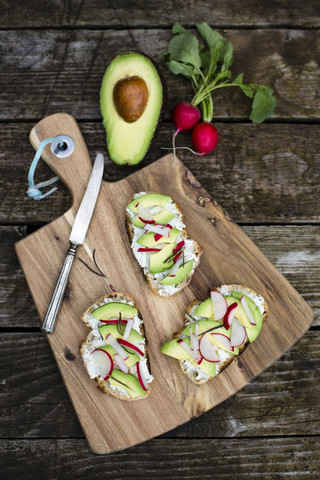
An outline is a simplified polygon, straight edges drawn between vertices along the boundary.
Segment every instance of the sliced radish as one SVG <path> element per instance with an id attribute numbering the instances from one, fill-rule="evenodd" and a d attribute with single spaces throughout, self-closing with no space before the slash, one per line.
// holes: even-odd
<path id="1" fill-rule="evenodd" d="M 221 320 L 225 315 L 227 311 L 228 306 L 225 297 L 220 293 L 216 291 L 211 291 L 211 296 L 212 304 L 213 308 L 214 320 L 217 321 Z"/>
<path id="2" fill-rule="evenodd" d="M 134 321 L 134 319 L 133 318 L 129 318 L 127 321 L 127 323 L 123 336 L 123 340 L 127 340 L 131 331 Z"/>
<path id="3" fill-rule="evenodd" d="M 199 361 L 201 364 L 201 356 L 197 354 L 199 353 L 193 351 L 188 344 L 181 339 L 179 339 L 178 342 L 183 349 L 199 364 Z"/>
<path id="4" fill-rule="evenodd" d="M 242 324 L 240 323 L 236 317 L 235 316 L 232 323 L 231 336 L 230 342 L 231 346 L 235 347 L 243 345 L 246 339 L 246 331 Z"/>
<path id="5" fill-rule="evenodd" d="M 163 236 L 164 235 L 156 234 L 155 233 L 154 238 L 155 242 L 158 242 Z"/>
<path id="6" fill-rule="evenodd" d="M 173 263 L 175 264 L 182 255 L 182 251 L 180 251 L 173 259 Z"/>
<path id="7" fill-rule="evenodd" d="M 124 360 L 128 359 L 129 357 L 127 353 L 121 346 L 118 342 L 112 335 L 113 334 L 108 334 L 106 338 L 106 340 L 116 351 Z"/>
<path id="8" fill-rule="evenodd" d="M 138 206 L 138 217 L 145 220 L 141 220 L 145 222 L 153 221 L 154 224 L 155 222 L 152 215 L 151 215 L 149 211 L 140 204 Z"/>
<path id="9" fill-rule="evenodd" d="M 130 349 L 134 351 L 143 358 L 144 354 L 137 346 L 126 340 L 122 339 L 119 339 L 117 340 L 119 344 Z"/>
<path id="10" fill-rule="evenodd" d="M 158 248 L 154 248 L 140 247 L 142 248 L 138 248 L 137 252 L 143 253 L 144 252 L 150 252 L 148 253 L 154 252 L 158 252 L 162 250 Z"/>
<path id="11" fill-rule="evenodd" d="M 211 333 L 212 336 L 227 348 L 231 350 L 232 348 L 230 340 L 226 335 L 219 333 L 217 333 L 213 332 L 215 333 Z"/>
<path id="12" fill-rule="evenodd" d="M 172 268 L 169 271 L 168 276 L 171 277 L 175 277 L 178 271 L 178 270 L 182 264 L 182 258 L 180 257 L 174 264 Z"/>
<path id="13" fill-rule="evenodd" d="M 105 380 L 110 376 L 113 370 L 113 362 L 112 358 L 109 354 L 109 353 L 104 350 L 100 349 L 95 349 L 91 354 L 93 359 L 95 363 L 98 367 L 100 371 L 101 375 L 104 379 Z"/>
<path id="14" fill-rule="evenodd" d="M 121 371 L 127 374 L 129 373 L 129 368 L 119 354 L 114 354 L 114 359 L 115 363 Z"/>
<path id="15" fill-rule="evenodd" d="M 218 356 L 214 347 L 207 336 L 208 335 L 203 335 L 200 341 L 199 347 L 202 357 L 209 362 L 218 362 L 220 361 L 220 357 Z"/>
<path id="16" fill-rule="evenodd" d="M 252 325 L 256 325 L 256 323 L 253 316 L 251 311 L 249 307 L 245 297 L 243 295 L 240 300 L 243 307 L 248 317 L 250 322 Z"/>
<path id="17" fill-rule="evenodd" d="M 141 365 L 139 361 L 136 365 L 137 369 L 137 374 L 139 382 L 142 387 L 146 392 L 148 388 L 148 385 L 144 369 L 142 365 Z"/>
<path id="18" fill-rule="evenodd" d="M 160 224 L 146 224 L 144 227 L 144 229 L 148 232 L 153 232 L 160 235 L 168 237 L 170 236 L 170 229 Z"/>
<path id="19" fill-rule="evenodd" d="M 119 319 L 113 319 L 105 320 L 99 319 L 99 322 L 107 324 L 117 324 L 119 323 Z M 122 319 L 121 321 L 121 325 L 122 324 L 126 325 L 127 324 L 127 320 Z"/>
<path id="20" fill-rule="evenodd" d="M 147 224 L 152 224 L 156 222 L 153 220 L 147 220 L 139 216 L 139 218 L 138 216 L 139 220 L 146 224 L 149 223 Z"/>
<path id="21" fill-rule="evenodd" d="M 179 242 L 173 250 L 173 253 L 177 252 L 181 248 L 185 245 L 185 241 L 183 240 Z"/>
<path id="22" fill-rule="evenodd" d="M 238 305 L 236 302 L 235 302 L 228 307 L 225 317 L 224 321 L 224 325 L 226 330 L 229 330 L 230 327 L 235 314 L 236 309 Z"/>

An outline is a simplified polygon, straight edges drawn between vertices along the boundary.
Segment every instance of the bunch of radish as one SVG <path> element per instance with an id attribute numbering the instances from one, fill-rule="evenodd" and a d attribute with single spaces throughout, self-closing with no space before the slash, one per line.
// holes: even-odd
<path id="1" fill-rule="evenodd" d="M 200 122 L 201 116 L 200 110 L 196 106 L 191 103 L 185 102 L 180 102 L 175 107 L 173 111 L 173 122 L 177 130 L 176 131 L 173 136 L 173 148 L 175 152 L 175 138 L 180 131 L 187 131 L 192 130 L 192 141 L 193 145 L 196 150 L 195 154 L 202 155 L 212 152 L 218 144 L 218 134 L 217 130 L 212 123 L 206 122 Z"/>

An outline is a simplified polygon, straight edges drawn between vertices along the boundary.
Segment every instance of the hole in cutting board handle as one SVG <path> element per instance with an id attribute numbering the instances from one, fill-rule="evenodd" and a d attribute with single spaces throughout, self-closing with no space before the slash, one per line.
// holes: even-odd
<path id="1" fill-rule="evenodd" d="M 66 158 L 72 154 L 74 150 L 75 146 L 74 140 L 69 136 L 67 135 L 61 134 L 57 136 L 59 136 L 61 140 L 60 141 L 56 141 L 51 143 L 51 151 L 56 157 L 61 158 Z M 62 139 L 62 144 L 61 142 Z"/>

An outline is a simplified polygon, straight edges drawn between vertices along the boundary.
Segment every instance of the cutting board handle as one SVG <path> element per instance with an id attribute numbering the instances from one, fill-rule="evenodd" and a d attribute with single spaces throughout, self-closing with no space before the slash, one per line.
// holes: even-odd
<path id="1" fill-rule="evenodd" d="M 65 158 L 59 158 L 52 153 L 49 145 L 44 148 L 42 155 L 43 159 L 63 182 L 71 192 L 73 200 L 73 207 L 77 209 L 85 192 L 92 168 L 92 163 L 86 145 L 76 121 L 71 115 L 64 113 L 57 113 L 43 119 L 34 126 L 30 133 L 30 142 L 36 151 L 41 141 L 47 138 L 63 134 L 69 136 L 74 140 L 75 146 L 73 153 L 69 156 Z"/>

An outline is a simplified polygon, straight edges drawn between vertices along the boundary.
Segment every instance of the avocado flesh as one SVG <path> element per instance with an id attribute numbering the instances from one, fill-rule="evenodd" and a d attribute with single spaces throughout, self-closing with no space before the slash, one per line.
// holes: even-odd
<path id="1" fill-rule="evenodd" d="M 181 346 L 178 342 L 179 339 L 173 339 L 165 343 L 161 348 L 161 352 L 176 359 L 180 361 L 183 360 L 187 360 L 194 365 L 199 367 L 203 372 L 210 376 L 214 377 L 216 373 L 216 367 L 215 363 L 206 361 L 207 360 L 203 360 L 199 366 L 195 361 Z M 187 338 L 183 338 L 183 341 L 190 346 L 192 342 Z"/>
<path id="2" fill-rule="evenodd" d="M 241 292 L 236 291 L 232 291 L 232 296 L 237 297 L 235 298 L 241 299 L 242 295 L 246 299 L 248 306 L 251 312 L 256 323 L 256 327 L 256 328 L 258 330 L 258 334 L 259 333 L 262 327 L 263 319 L 262 315 L 258 307 L 254 301 L 249 297 Z M 250 327 L 255 327 L 255 326 L 250 324 L 252 326 Z"/>
<path id="3" fill-rule="evenodd" d="M 137 310 L 134 306 L 120 302 L 111 302 L 103 305 L 94 310 L 91 314 L 96 318 L 102 320 L 109 320 L 112 318 L 118 318 L 120 313 L 122 319 L 128 318 L 132 318 L 137 312 Z"/>
<path id="4" fill-rule="evenodd" d="M 101 326 L 98 329 L 103 338 L 106 339 L 107 335 L 110 334 L 116 339 L 120 338 L 121 340 L 123 336 L 124 335 L 120 335 L 116 324 L 109 324 Z M 143 342 L 143 338 L 137 331 L 132 328 L 129 335 L 128 340 L 128 342 L 130 342 L 134 344 L 141 343 Z M 124 327 L 123 325 L 121 330 L 124 333 Z"/>
<path id="5" fill-rule="evenodd" d="M 154 219 L 155 223 L 159 224 L 164 225 L 168 224 L 175 216 L 172 212 L 167 209 L 163 209 L 163 210 L 156 214 L 152 215 L 153 219 Z M 145 224 L 144 222 L 140 220 L 138 216 L 134 219 L 133 225 L 138 227 L 143 228 Z"/>
<path id="6" fill-rule="evenodd" d="M 145 233 L 140 236 L 136 242 L 145 247 L 150 248 L 156 247 L 160 244 L 167 243 L 171 244 L 175 242 L 179 233 L 179 230 L 173 227 L 170 231 L 169 237 L 166 236 L 162 236 L 158 241 L 155 241 L 155 235 L 157 235 L 153 232 Z"/>
<path id="7" fill-rule="evenodd" d="M 213 315 L 213 310 L 212 301 L 210 297 L 209 299 L 208 299 L 200 304 L 193 313 L 198 316 L 209 318 L 212 318 L 213 320 L 214 313 Z"/>
<path id="8" fill-rule="evenodd" d="M 127 206 L 127 207 L 135 213 L 138 213 L 138 204 L 139 204 L 145 208 L 147 208 L 151 206 L 159 206 L 164 207 L 171 201 L 171 197 L 166 195 L 154 193 L 147 193 L 136 198 L 130 202 Z"/>
<path id="9" fill-rule="evenodd" d="M 169 260 L 165 262 L 166 259 L 172 255 L 173 251 L 176 246 L 175 244 L 166 244 L 161 250 L 160 252 L 150 254 L 150 273 L 153 274 L 162 272 L 167 270 L 173 266 L 173 257 Z"/>
<path id="10" fill-rule="evenodd" d="M 190 327 L 192 328 L 192 332 L 195 333 L 195 325 L 198 324 L 198 335 L 200 335 L 210 329 L 219 326 L 220 322 L 217 322 L 213 320 L 207 319 L 209 320 L 204 319 L 206 320 L 200 320 L 196 322 L 188 324 L 182 331 L 182 334 L 190 336 Z M 220 331 L 220 329 L 216 329 L 219 331 Z M 213 332 L 216 331 L 216 330 L 213 330 Z"/>
<path id="11" fill-rule="evenodd" d="M 188 276 L 191 272 L 193 267 L 193 260 L 190 260 L 183 265 L 178 269 L 177 273 L 174 277 L 170 277 L 170 275 L 166 276 L 160 283 L 164 285 L 175 285 L 179 284 L 188 277 Z"/>
<path id="12" fill-rule="evenodd" d="M 109 65 L 104 75 L 100 92 L 100 107 L 107 136 L 107 144 L 110 157 L 116 164 L 138 164 L 144 157 L 148 150 L 156 129 L 163 106 L 163 86 L 159 75 L 155 66 L 149 58 L 137 52 L 124 52 L 113 59 Z M 149 96 L 145 109 L 141 116 L 134 123 L 129 123 L 119 116 L 114 104 L 113 94 L 114 88 L 119 81 L 131 77 L 139 77 L 143 79 L 147 86 Z"/>
<path id="13" fill-rule="evenodd" d="M 125 388 L 128 393 L 131 397 L 131 398 L 135 398 L 146 394 L 146 391 L 142 387 L 138 379 L 132 374 L 126 374 L 119 370 L 114 370 L 108 380 L 111 385 L 118 387 Z"/>
<path id="14" fill-rule="evenodd" d="M 250 342 L 253 342 L 257 337 L 261 329 L 261 326 L 259 331 L 258 326 L 259 325 L 253 325 L 251 324 L 247 315 L 240 301 L 240 299 L 233 296 L 225 296 L 226 300 L 229 307 L 232 303 L 237 303 L 238 305 L 237 309 L 235 311 L 235 315 L 234 315 L 245 328 L 246 330 L 247 336 Z"/>
<path id="15" fill-rule="evenodd" d="M 134 353 L 129 353 L 129 349 L 127 352 L 128 356 L 128 359 L 124 360 L 124 361 L 129 368 L 130 368 L 137 363 L 140 359 L 138 355 Z M 116 353 L 117 353 L 110 344 L 105 346 L 102 346 L 98 348 L 98 349 L 106 351 L 109 355 L 113 358 Z"/>

